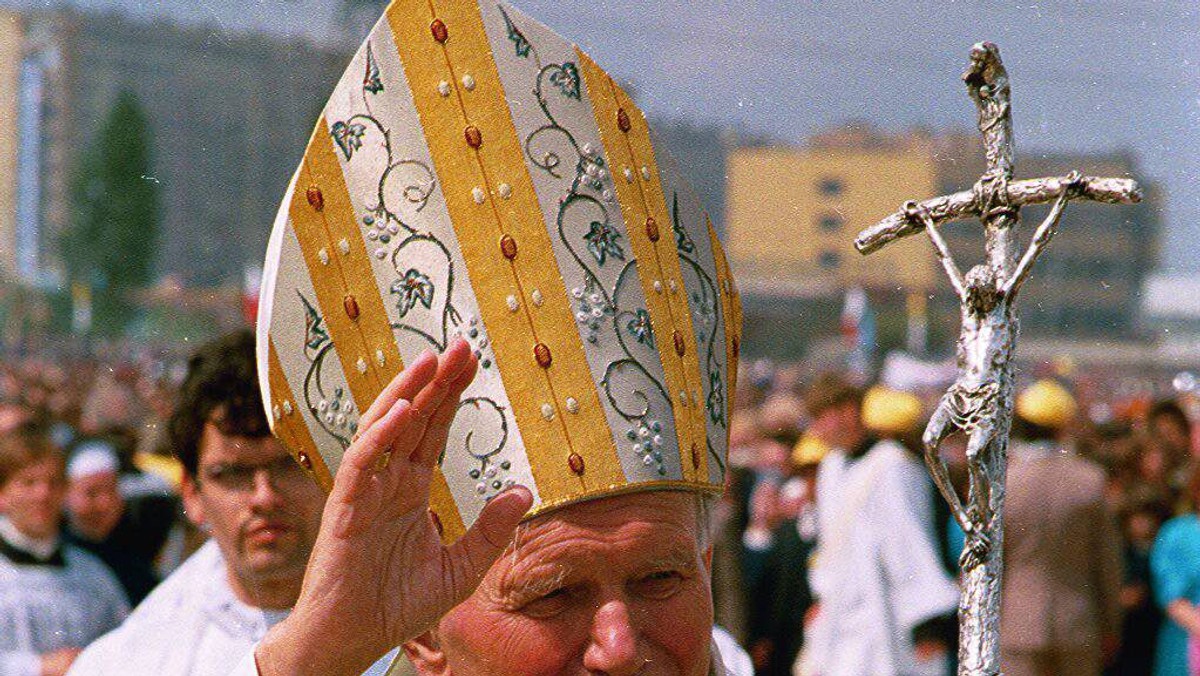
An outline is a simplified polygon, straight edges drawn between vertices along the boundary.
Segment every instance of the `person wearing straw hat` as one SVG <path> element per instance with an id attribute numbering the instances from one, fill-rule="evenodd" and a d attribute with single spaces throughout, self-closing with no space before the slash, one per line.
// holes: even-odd
<path id="1" fill-rule="evenodd" d="M 957 587 L 942 568 L 934 540 L 931 483 L 920 461 L 899 443 L 879 436 L 897 434 L 915 421 L 909 396 L 876 388 L 868 396 L 836 374 L 819 377 L 808 389 L 805 400 L 811 419 L 809 432 L 834 449 L 822 459 L 817 477 L 818 547 L 810 567 L 809 580 L 820 605 L 806 628 L 805 646 L 797 664 L 798 673 L 826 676 L 878 676 L 946 673 L 947 665 L 947 626 L 952 626 L 959 595 Z"/>
<path id="2" fill-rule="evenodd" d="M 740 305 L 726 260 L 707 215 L 652 136 L 644 116 L 625 91 L 581 50 L 503 2 L 396 0 L 368 36 L 329 100 L 286 194 L 268 244 L 258 321 L 258 378 L 271 428 L 328 498 L 300 595 L 292 611 L 241 662 L 243 674 L 357 674 L 399 643 L 421 674 L 750 673 L 744 655 L 713 629 L 708 522 L 711 501 L 723 488 L 740 337 Z"/>
<path id="3" fill-rule="evenodd" d="M 1040 380 L 1021 392 L 1016 399 L 1014 433 L 1007 479 L 1004 580 L 1001 616 L 1001 650 L 1006 674 L 1017 676 L 1065 673 L 1085 675 L 1100 673 L 1117 651 L 1121 626 L 1120 592 L 1123 579 L 1120 536 L 1116 520 L 1104 498 L 1105 475 L 1099 467 L 1071 452 L 1068 433 L 1078 409 L 1072 394 L 1054 380 Z"/>

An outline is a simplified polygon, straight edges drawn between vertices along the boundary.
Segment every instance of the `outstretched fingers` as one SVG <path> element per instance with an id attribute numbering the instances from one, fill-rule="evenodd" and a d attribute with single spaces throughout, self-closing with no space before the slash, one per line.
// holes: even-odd
<path id="1" fill-rule="evenodd" d="M 476 363 L 473 356 L 458 374 L 456 380 L 450 384 L 438 407 L 431 414 L 423 436 L 410 455 L 411 460 L 419 465 L 430 466 L 435 464 L 446 447 L 450 427 L 459 408 L 462 394 L 474 379 L 476 372 Z"/>
<path id="2" fill-rule="evenodd" d="M 465 370 L 474 370 L 474 358 L 469 346 L 465 341 L 459 339 L 452 342 L 439 358 L 436 373 L 413 398 L 413 426 L 409 433 L 398 439 L 393 450 L 398 457 L 411 458 L 415 450 L 420 444 L 441 406 L 451 398 L 456 406 L 458 396 L 462 390 L 457 387 L 460 377 Z"/>
<path id="3" fill-rule="evenodd" d="M 336 476 L 333 494 L 344 503 L 351 503 L 371 481 L 384 454 L 390 451 L 399 437 L 403 436 L 412 424 L 412 404 L 403 398 L 397 401 L 346 450 Z"/>
<path id="4" fill-rule="evenodd" d="M 393 378 L 359 419 L 360 435 L 401 399 L 412 401 L 419 391 L 427 385 L 437 372 L 439 361 L 437 354 L 430 350 L 424 353 Z"/>

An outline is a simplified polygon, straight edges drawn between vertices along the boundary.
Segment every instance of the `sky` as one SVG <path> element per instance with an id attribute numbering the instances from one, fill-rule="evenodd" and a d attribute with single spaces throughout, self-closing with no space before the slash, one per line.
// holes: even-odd
<path id="1" fill-rule="evenodd" d="M 1200 51 L 1200 4 L 1191 0 L 1050 0 L 1046 2 L 983 0 L 900 1 L 717 0 L 706 2 L 675 0 L 517 0 L 516 6 L 582 46 L 613 75 L 633 85 L 643 106 L 653 115 L 731 126 L 743 132 L 798 144 L 814 132 L 851 120 L 866 120 L 892 132 L 912 127 L 971 129 L 975 112 L 959 79 L 972 43 L 985 39 L 998 44 L 1012 80 L 1018 178 L 1021 153 L 1129 150 L 1141 161 L 1141 172 L 1166 192 L 1163 273 L 1200 273 Z M 168 16 L 212 26 L 216 32 L 271 31 L 323 41 L 344 37 L 347 30 L 337 25 L 337 0 L 69 0 L 88 9 L 119 9 L 144 17 Z M 52 7 L 68 0 L 0 0 L 0 6 Z"/>

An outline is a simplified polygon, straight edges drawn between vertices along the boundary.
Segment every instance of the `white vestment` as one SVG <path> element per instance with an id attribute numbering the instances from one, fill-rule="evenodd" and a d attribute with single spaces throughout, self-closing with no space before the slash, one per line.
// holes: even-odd
<path id="1" fill-rule="evenodd" d="M 215 541 L 208 541 L 144 600 L 122 625 L 88 647 L 72 666 L 69 676 L 124 676 L 130 674 L 144 674 L 158 676 L 229 676 L 272 626 L 286 617 L 289 611 L 269 611 L 249 606 L 238 600 L 229 584 L 225 562 Z"/>
<path id="2" fill-rule="evenodd" d="M 912 630 L 923 622 L 955 611 L 959 597 L 958 589 L 943 568 L 932 535 L 932 488 L 923 465 L 896 442 L 880 441 L 859 459 L 851 459 L 842 451 L 830 453 L 820 464 L 817 482 L 817 506 L 819 522 L 818 549 L 809 573 L 811 586 L 820 603 L 820 612 L 807 633 L 801 661 L 802 673 L 823 676 L 913 676 L 946 673 L 945 657 L 918 663 L 913 654 Z"/>
<path id="3" fill-rule="evenodd" d="M 61 545 L 62 565 L 19 564 L 0 553 L 0 673 L 4 676 L 41 676 L 41 655 L 65 648 L 81 648 L 120 623 L 128 611 L 126 597 L 110 570 L 95 557 L 83 550 L 69 545 Z M 8 543 L 15 547 L 22 543 Z"/>

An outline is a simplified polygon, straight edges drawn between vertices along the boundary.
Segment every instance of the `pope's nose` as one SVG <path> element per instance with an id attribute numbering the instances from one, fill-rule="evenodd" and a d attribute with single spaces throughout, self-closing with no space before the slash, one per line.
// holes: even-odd
<path id="1" fill-rule="evenodd" d="M 632 621 L 627 605 L 622 600 L 613 600 L 605 603 L 598 608 L 593 618 L 590 642 L 584 656 L 584 665 L 590 672 L 614 676 L 624 676 L 638 673 L 648 660 L 640 654 L 638 630 Z"/>

